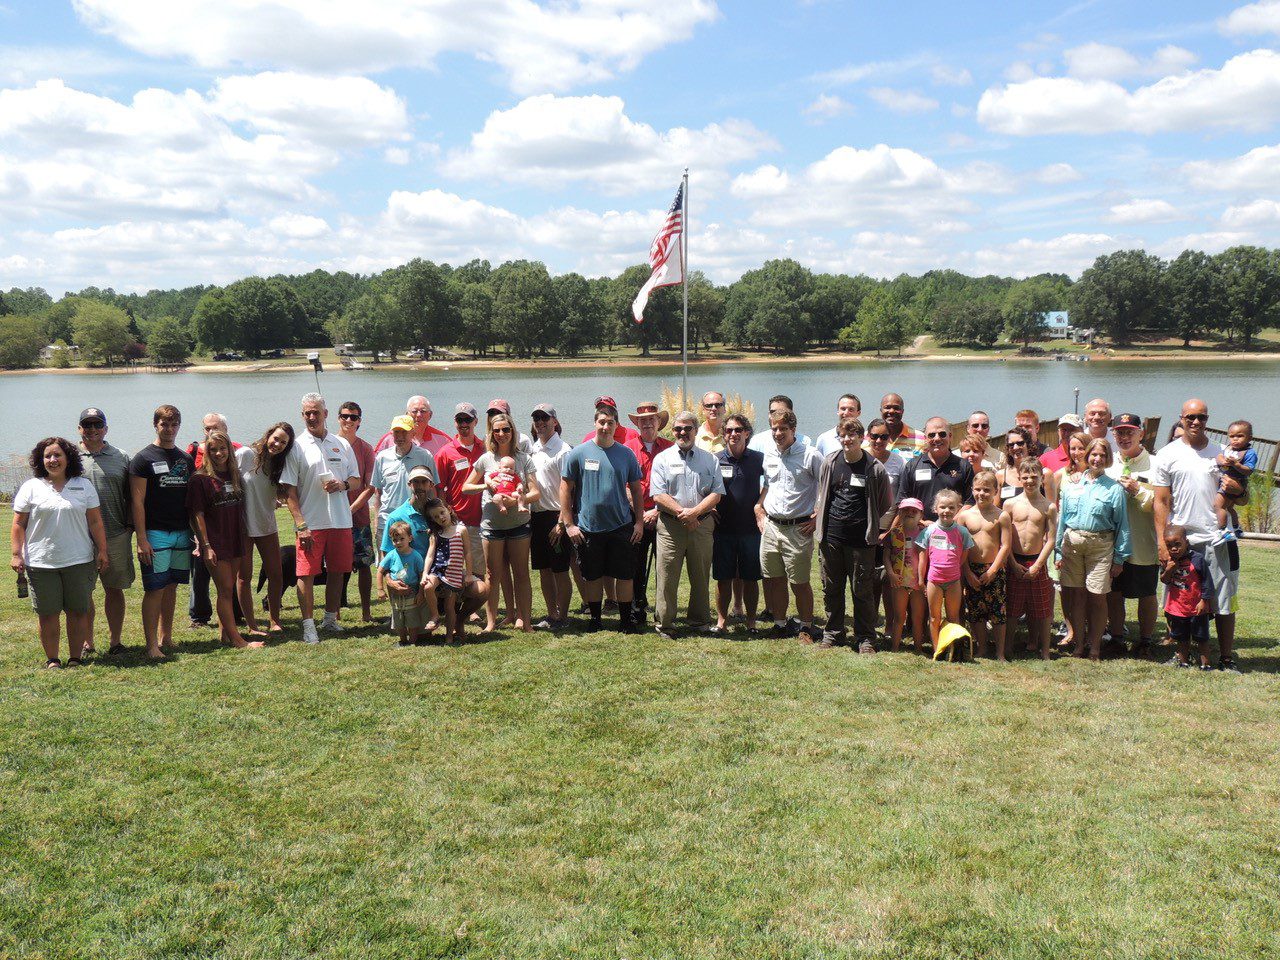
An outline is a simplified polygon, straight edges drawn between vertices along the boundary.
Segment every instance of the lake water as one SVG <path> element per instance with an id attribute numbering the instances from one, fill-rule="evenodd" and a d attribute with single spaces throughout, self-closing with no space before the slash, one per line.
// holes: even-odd
<path id="1" fill-rule="evenodd" d="M 987 410 L 997 431 L 1011 423 L 1015 410 L 1031 406 L 1047 420 L 1073 410 L 1073 388 L 1080 387 L 1080 410 L 1094 395 L 1109 399 L 1115 411 L 1163 417 L 1166 426 L 1187 396 L 1200 396 L 1210 405 L 1212 425 L 1223 427 L 1240 416 L 1253 420 L 1258 436 L 1280 437 L 1280 362 L 1235 360 L 1229 363 L 996 361 L 807 363 L 783 362 L 690 367 L 690 393 L 712 389 L 742 393 L 762 415 L 769 396 L 782 392 L 794 398 L 801 431 L 813 435 L 833 426 L 836 397 L 847 390 L 859 395 L 869 412 L 886 391 L 904 395 L 907 422 L 919 428 L 930 414 L 960 421 L 976 408 Z M 233 439 L 254 440 L 269 424 L 285 418 L 301 428 L 299 397 L 317 386 L 311 372 L 247 373 L 44 374 L 0 376 L 0 407 L 7 413 L 0 431 L 0 463 L 27 453 L 39 438 L 53 433 L 75 438 L 78 412 L 86 406 L 100 406 L 108 415 L 111 442 L 131 452 L 152 441 L 151 412 L 159 403 L 174 403 L 184 412 L 183 443 L 199 436 L 201 415 L 214 409 L 228 416 Z M 434 425 L 451 433 L 453 405 L 466 399 L 482 410 L 491 398 L 507 398 L 523 425 L 533 405 L 548 400 L 557 406 L 566 433 L 574 442 L 589 430 L 594 397 L 607 392 L 632 411 L 640 400 L 657 399 L 663 384 L 678 390 L 681 368 L 675 364 L 636 366 L 585 365 L 580 369 L 458 369 L 446 371 L 326 371 L 320 374 L 320 387 L 330 404 L 330 429 L 337 429 L 337 406 L 344 400 L 358 400 L 366 414 L 361 435 L 376 441 L 412 393 L 426 394 L 435 409 Z"/>

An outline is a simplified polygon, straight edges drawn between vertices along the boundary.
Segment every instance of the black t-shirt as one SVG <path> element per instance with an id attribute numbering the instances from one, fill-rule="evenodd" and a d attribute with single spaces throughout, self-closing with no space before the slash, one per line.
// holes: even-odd
<path id="1" fill-rule="evenodd" d="M 179 448 L 166 449 L 152 443 L 141 450 L 130 462 L 129 475 L 146 479 L 147 484 L 144 502 L 147 529 L 177 531 L 189 529 L 190 524 L 187 508 L 187 486 L 194 473 L 194 459 Z"/>
<path id="2" fill-rule="evenodd" d="M 836 457 L 831 467 L 827 501 L 827 515 L 824 530 L 824 540 L 834 545 L 857 547 L 866 547 L 866 533 L 868 521 L 867 485 L 869 471 L 869 457 L 865 454 L 855 463 L 849 463 L 844 456 Z"/>
<path id="3" fill-rule="evenodd" d="M 960 495 L 962 502 L 970 502 L 974 474 L 971 465 L 954 453 L 949 454 L 940 467 L 936 466 L 926 453 L 922 452 L 908 462 L 900 478 L 897 494 L 898 503 L 905 498 L 912 497 L 920 499 L 924 506 L 924 520 L 934 521 L 938 517 L 933 508 L 933 501 L 937 493 L 945 489 L 954 490 Z"/>
<path id="4" fill-rule="evenodd" d="M 759 499 L 764 470 L 764 454 L 747 448 L 740 459 L 733 459 L 727 449 L 718 454 L 718 467 L 726 490 L 717 507 L 717 520 L 716 533 L 739 535 L 759 532 L 755 516 L 754 509 Z"/>

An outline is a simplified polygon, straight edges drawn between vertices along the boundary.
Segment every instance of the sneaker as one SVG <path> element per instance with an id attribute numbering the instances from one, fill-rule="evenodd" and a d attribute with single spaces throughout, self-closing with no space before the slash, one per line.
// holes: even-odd
<path id="1" fill-rule="evenodd" d="M 807 626 L 803 626 L 798 629 L 797 634 L 802 642 L 807 643 L 816 643 L 821 641 L 822 637 L 822 631 L 812 624 Z"/>
<path id="2" fill-rule="evenodd" d="M 1198 667 L 1200 671 L 1214 671 L 1215 667 L 1211 664 L 1205 663 L 1200 663 Z M 1238 670 L 1234 672 L 1238 672 Z"/>
<path id="3" fill-rule="evenodd" d="M 873 643 L 869 639 L 864 639 L 859 643 L 858 652 L 861 654 L 872 654 L 876 653 L 876 649 Z"/>
<path id="4" fill-rule="evenodd" d="M 790 630 L 793 635 L 798 633 L 801 629 L 802 625 L 798 619 L 794 617 L 791 617 L 786 620 L 786 627 Z"/>
<path id="5" fill-rule="evenodd" d="M 321 642 L 314 620 L 304 620 L 302 623 L 302 638 L 305 643 L 312 644 L 317 644 Z"/>
<path id="6" fill-rule="evenodd" d="M 1221 657 L 1218 662 L 1217 668 L 1219 671 L 1238 675 L 1241 674 L 1234 657 Z"/>
<path id="7" fill-rule="evenodd" d="M 340 634 L 345 632 L 345 628 L 335 619 L 325 618 L 320 625 L 319 630 L 330 633 Z"/>
<path id="8" fill-rule="evenodd" d="M 544 618 L 534 625 L 535 630 L 550 630 L 555 628 L 555 622 L 547 618 Z"/>
<path id="9" fill-rule="evenodd" d="M 1164 661 L 1164 665 L 1169 667 L 1185 669 L 1190 668 L 1190 663 L 1186 661 L 1182 661 L 1178 656 L 1175 655 L 1168 660 Z"/>
<path id="10" fill-rule="evenodd" d="M 655 626 L 655 634 L 661 639 L 668 641 L 674 641 L 676 638 L 673 632 L 665 630 L 660 626 Z"/>
<path id="11" fill-rule="evenodd" d="M 1237 539 L 1234 532 L 1230 527 L 1219 529 L 1212 543 L 1213 547 L 1236 541 Z"/>
<path id="12" fill-rule="evenodd" d="M 793 636 L 794 632 L 785 624 L 777 624 L 775 623 L 766 630 L 766 636 L 773 638 L 788 638 Z"/>

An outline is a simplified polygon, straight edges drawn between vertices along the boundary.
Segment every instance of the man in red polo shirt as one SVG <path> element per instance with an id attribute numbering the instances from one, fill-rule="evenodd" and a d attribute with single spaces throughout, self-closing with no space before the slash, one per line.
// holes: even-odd
<path id="1" fill-rule="evenodd" d="M 644 511 L 644 534 L 635 547 L 635 574 L 633 578 L 633 619 L 636 624 L 644 625 L 648 606 L 647 595 L 651 558 L 655 549 L 657 530 L 658 511 L 650 489 L 650 477 L 654 458 L 664 450 L 673 446 L 673 441 L 657 436 L 668 422 L 669 414 L 659 408 L 658 404 L 650 401 L 639 404 L 636 412 L 628 415 L 636 429 L 629 431 L 629 438 L 623 442 L 636 456 L 640 464 Z"/>
<path id="2" fill-rule="evenodd" d="M 1055 472 L 1068 464 L 1069 460 L 1067 447 L 1071 436 L 1081 429 L 1083 425 L 1081 419 L 1075 414 L 1065 414 L 1059 418 L 1058 424 L 1059 446 L 1047 451 L 1039 458 L 1042 465 L 1051 471 Z"/>
<path id="3" fill-rule="evenodd" d="M 472 404 L 464 402 L 456 405 L 454 420 L 458 434 L 434 455 L 439 479 L 438 494 L 454 510 L 460 521 L 470 529 L 472 535 L 468 539 L 470 543 L 473 573 L 479 577 L 485 577 L 487 569 L 483 542 L 479 534 L 481 519 L 481 493 L 468 494 L 463 491 L 463 486 L 475 463 L 485 452 L 484 442 L 475 432 L 479 413 Z"/>
<path id="4" fill-rule="evenodd" d="M 451 441 L 449 435 L 431 426 L 430 423 L 433 413 L 430 403 L 424 396 L 418 395 L 409 398 L 406 404 L 406 412 L 413 420 L 415 425 L 411 441 L 417 446 L 427 450 L 434 457 Z M 384 450 L 395 446 L 395 441 L 390 430 L 380 438 L 374 449 L 375 454 Z"/>
<path id="5" fill-rule="evenodd" d="M 629 441 L 637 435 L 635 430 L 628 429 L 619 422 L 614 433 L 614 441 L 629 446 Z M 594 404 L 595 410 L 599 411 L 602 407 L 608 407 L 618 411 L 618 406 L 614 398 L 607 396 L 600 396 L 595 399 Z M 582 442 L 586 442 L 595 439 L 595 431 L 591 430 L 585 435 Z M 663 441 L 669 445 L 671 441 Z"/>

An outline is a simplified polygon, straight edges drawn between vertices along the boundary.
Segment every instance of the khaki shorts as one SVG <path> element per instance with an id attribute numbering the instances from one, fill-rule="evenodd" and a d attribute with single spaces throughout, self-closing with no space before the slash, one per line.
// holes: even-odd
<path id="1" fill-rule="evenodd" d="M 134 582 L 136 574 L 134 563 L 134 551 L 132 547 L 132 530 L 127 530 L 107 539 L 107 553 L 109 560 L 109 568 L 99 576 L 102 586 L 107 589 L 127 590 Z"/>
<path id="2" fill-rule="evenodd" d="M 420 632 L 424 627 L 427 620 L 427 608 L 425 603 L 419 606 L 416 602 L 416 595 L 409 596 L 389 595 L 392 629 L 398 632 L 402 629 L 412 632 Z"/>
<path id="3" fill-rule="evenodd" d="M 97 576 L 95 563 L 91 561 L 60 568 L 27 567 L 30 600 L 36 613 L 41 616 L 50 616 L 64 612 L 87 613 L 91 608 L 93 591 Z"/>
<path id="4" fill-rule="evenodd" d="M 766 518 L 760 546 L 760 562 L 763 578 L 785 577 L 790 584 L 806 584 L 810 583 L 813 549 L 813 536 L 800 533 L 799 525 L 779 525 Z"/>
<path id="5" fill-rule="evenodd" d="M 468 528 L 467 530 L 473 574 L 480 579 L 485 579 L 487 572 L 487 562 L 485 541 L 477 528 Z"/>
<path id="6" fill-rule="evenodd" d="M 1064 537 L 1061 558 L 1058 564 L 1059 579 L 1062 586 L 1070 588 L 1085 588 L 1091 594 L 1107 594 L 1111 592 L 1111 569 L 1113 561 L 1114 535 L 1113 531 L 1097 532 L 1068 529 Z"/>

